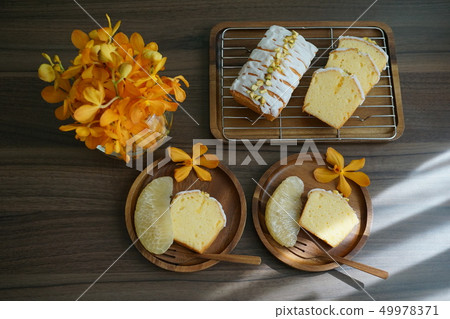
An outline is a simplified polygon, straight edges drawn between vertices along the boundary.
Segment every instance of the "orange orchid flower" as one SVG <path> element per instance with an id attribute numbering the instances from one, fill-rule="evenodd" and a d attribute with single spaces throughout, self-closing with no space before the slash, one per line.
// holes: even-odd
<path id="1" fill-rule="evenodd" d="M 201 181 L 211 181 L 212 177 L 210 173 L 206 170 L 200 167 L 201 166 L 211 169 L 215 168 L 219 165 L 219 160 L 216 155 L 210 154 L 205 154 L 208 149 L 204 144 L 198 143 L 193 146 L 193 154 L 191 158 L 185 151 L 175 147 L 169 147 L 168 150 L 170 158 L 173 162 L 180 163 L 179 165 L 183 165 L 182 167 L 175 169 L 174 173 L 174 177 L 177 182 L 180 182 L 187 178 L 193 168 L 196 173 L 198 177 Z"/>
<path id="2" fill-rule="evenodd" d="M 80 30 L 74 30 L 71 35 L 71 40 L 78 53 L 66 69 L 56 54 L 53 59 L 44 52 L 43 56 L 49 62 L 39 65 L 38 75 L 41 80 L 53 84 L 44 88 L 41 92 L 42 98 L 49 103 L 59 103 L 54 115 L 60 120 L 74 119 L 74 123 L 60 126 L 60 131 L 75 131 L 75 138 L 84 142 L 91 149 L 101 146 L 107 154 L 115 153 L 128 162 L 131 158 L 126 153 L 126 142 L 147 129 L 152 136 L 160 137 L 167 133 L 168 122 L 163 113 L 176 111 L 178 104 L 174 101 L 183 102 L 187 96 L 181 85 L 190 86 L 181 74 L 172 78 L 158 75 L 163 70 L 167 59 L 159 51 L 158 45 L 154 42 L 145 43 L 140 33 L 134 33 L 129 37 L 121 32 L 117 33 L 121 23 L 120 21 L 113 26 L 110 17 L 106 15 L 108 26 L 86 33 Z M 143 147 L 148 148 L 155 144 L 156 140 L 152 140 Z M 202 168 L 191 166 L 199 172 Z M 142 137 L 146 142 L 148 137 Z"/>
<path id="3" fill-rule="evenodd" d="M 327 183 L 339 177 L 339 182 L 337 188 L 345 197 L 349 197 L 351 193 L 351 188 L 346 179 L 346 177 L 358 184 L 359 186 L 366 187 L 370 185 L 370 179 L 364 172 L 356 172 L 365 166 L 365 157 L 358 160 L 352 160 L 348 165 L 344 167 L 344 157 L 333 148 L 329 147 L 326 154 L 326 161 L 333 166 L 330 168 L 319 167 L 314 170 L 314 176 L 317 181 L 323 183 Z"/>

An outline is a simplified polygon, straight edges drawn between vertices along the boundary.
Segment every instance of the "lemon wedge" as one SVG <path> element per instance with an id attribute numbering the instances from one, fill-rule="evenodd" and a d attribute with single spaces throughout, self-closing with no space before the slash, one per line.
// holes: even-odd
<path id="1" fill-rule="evenodd" d="M 298 222 L 302 206 L 301 197 L 304 190 L 304 183 L 298 176 L 290 176 L 283 181 L 276 189 L 266 205 L 265 218 L 266 225 L 272 237 L 281 245 L 287 247 L 292 247 L 296 242 L 298 233 L 300 229 Z"/>
<path id="2" fill-rule="evenodd" d="M 168 176 L 155 179 L 148 184 L 142 191 L 137 201 L 134 218 L 136 234 L 144 247 L 150 252 L 156 254 L 162 254 L 173 244 L 173 234 L 172 221 L 170 211 L 170 200 L 173 190 L 173 178 Z"/>

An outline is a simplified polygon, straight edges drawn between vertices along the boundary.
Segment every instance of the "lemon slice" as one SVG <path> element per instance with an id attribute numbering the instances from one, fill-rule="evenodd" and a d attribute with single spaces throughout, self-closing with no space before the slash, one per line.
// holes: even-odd
<path id="1" fill-rule="evenodd" d="M 170 177 L 162 177 L 153 180 L 144 188 L 138 198 L 134 217 L 136 233 L 143 246 L 150 252 L 156 254 L 162 254 L 173 244 L 173 233 L 172 222 L 170 212 L 170 200 L 173 190 L 173 179 Z"/>
<path id="2" fill-rule="evenodd" d="M 300 229 L 298 223 L 302 206 L 301 197 L 304 190 L 304 185 L 302 180 L 296 176 L 291 176 L 287 178 L 278 186 L 266 205 L 265 218 L 266 225 L 272 237 L 281 245 L 287 247 L 292 247 L 296 242 L 298 233 Z"/>

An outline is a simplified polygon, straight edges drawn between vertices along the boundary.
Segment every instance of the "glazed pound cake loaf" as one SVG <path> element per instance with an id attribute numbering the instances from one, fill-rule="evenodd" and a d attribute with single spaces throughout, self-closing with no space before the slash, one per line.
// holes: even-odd
<path id="1" fill-rule="evenodd" d="M 307 41 L 295 31 L 290 31 L 285 28 L 276 25 L 271 26 L 257 46 L 252 52 L 248 60 L 241 70 L 238 76 L 231 86 L 230 91 L 235 100 L 239 103 L 264 116 L 271 121 L 278 117 L 282 110 L 287 104 L 291 96 L 293 91 L 298 85 L 301 78 L 308 68 L 317 51 L 316 47 Z"/>
<path id="2" fill-rule="evenodd" d="M 318 69 L 313 75 L 310 86 L 305 97 L 303 111 L 317 118 L 331 126 L 337 129 L 341 128 L 344 124 L 363 101 L 365 97 L 359 81 L 355 75 L 351 75 L 338 68 Z"/>

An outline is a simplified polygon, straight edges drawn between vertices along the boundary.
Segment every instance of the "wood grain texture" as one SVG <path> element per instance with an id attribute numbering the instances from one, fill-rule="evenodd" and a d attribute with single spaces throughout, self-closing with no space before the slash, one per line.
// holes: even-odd
<path id="1" fill-rule="evenodd" d="M 127 193 L 139 172 L 96 151 L 89 151 L 69 133 L 58 132 L 59 121 L 54 118 L 53 107 L 40 99 L 40 90 L 46 85 L 37 78 L 36 70 L 43 61 L 40 53 L 59 54 L 65 65 L 76 54 L 70 42 L 70 32 L 76 28 L 88 31 L 97 26 L 73 2 L 37 1 L 2 1 L 0 33 L 0 217 L 0 300 L 74 300 L 131 245 L 123 218 Z M 450 260 L 448 176 L 450 141 L 449 125 L 450 41 L 450 3 L 444 0 L 420 1 L 378 1 L 361 20 L 383 21 L 392 27 L 395 37 L 406 131 L 398 141 L 385 144 L 320 144 L 319 149 L 323 154 L 328 146 L 333 146 L 349 160 L 366 157 L 365 171 L 373 182 L 368 188 L 373 199 L 374 219 L 370 238 L 357 256 L 357 260 L 390 271 L 390 279 L 384 281 L 346 267 L 347 272 L 361 282 L 376 300 L 449 300 L 448 267 Z M 104 15 L 107 10 L 114 21 L 121 19 L 123 33 L 140 32 L 146 41 L 156 41 L 168 59 L 166 75 L 184 74 L 191 84 L 183 106 L 200 123 L 198 127 L 181 109 L 175 114 L 171 145 L 190 150 L 193 138 L 213 138 L 209 129 L 209 35 L 212 27 L 222 21 L 263 21 L 267 20 L 310 21 L 326 20 L 347 21 L 356 19 L 372 1 L 283 1 L 283 5 L 270 1 L 222 1 L 212 4 L 205 1 L 126 1 L 86 0 L 79 2 L 100 22 L 105 23 Z M 133 247 L 83 296 L 83 300 L 370 300 L 353 281 L 337 270 L 314 274 L 292 269 L 274 258 L 259 240 L 248 213 L 247 225 L 234 253 L 262 256 L 262 266 L 220 263 L 205 271 L 183 274 L 166 271 L 151 264 Z M 229 165 L 243 187 L 249 208 L 256 184 L 252 179 L 258 180 L 268 167 L 280 159 L 279 146 L 264 145 L 259 153 L 267 165 L 258 165 L 253 158 L 249 165 Z M 236 163 L 241 164 L 249 154 L 244 145 L 239 144 Z M 301 151 L 301 144 L 288 147 L 288 155 Z"/>

